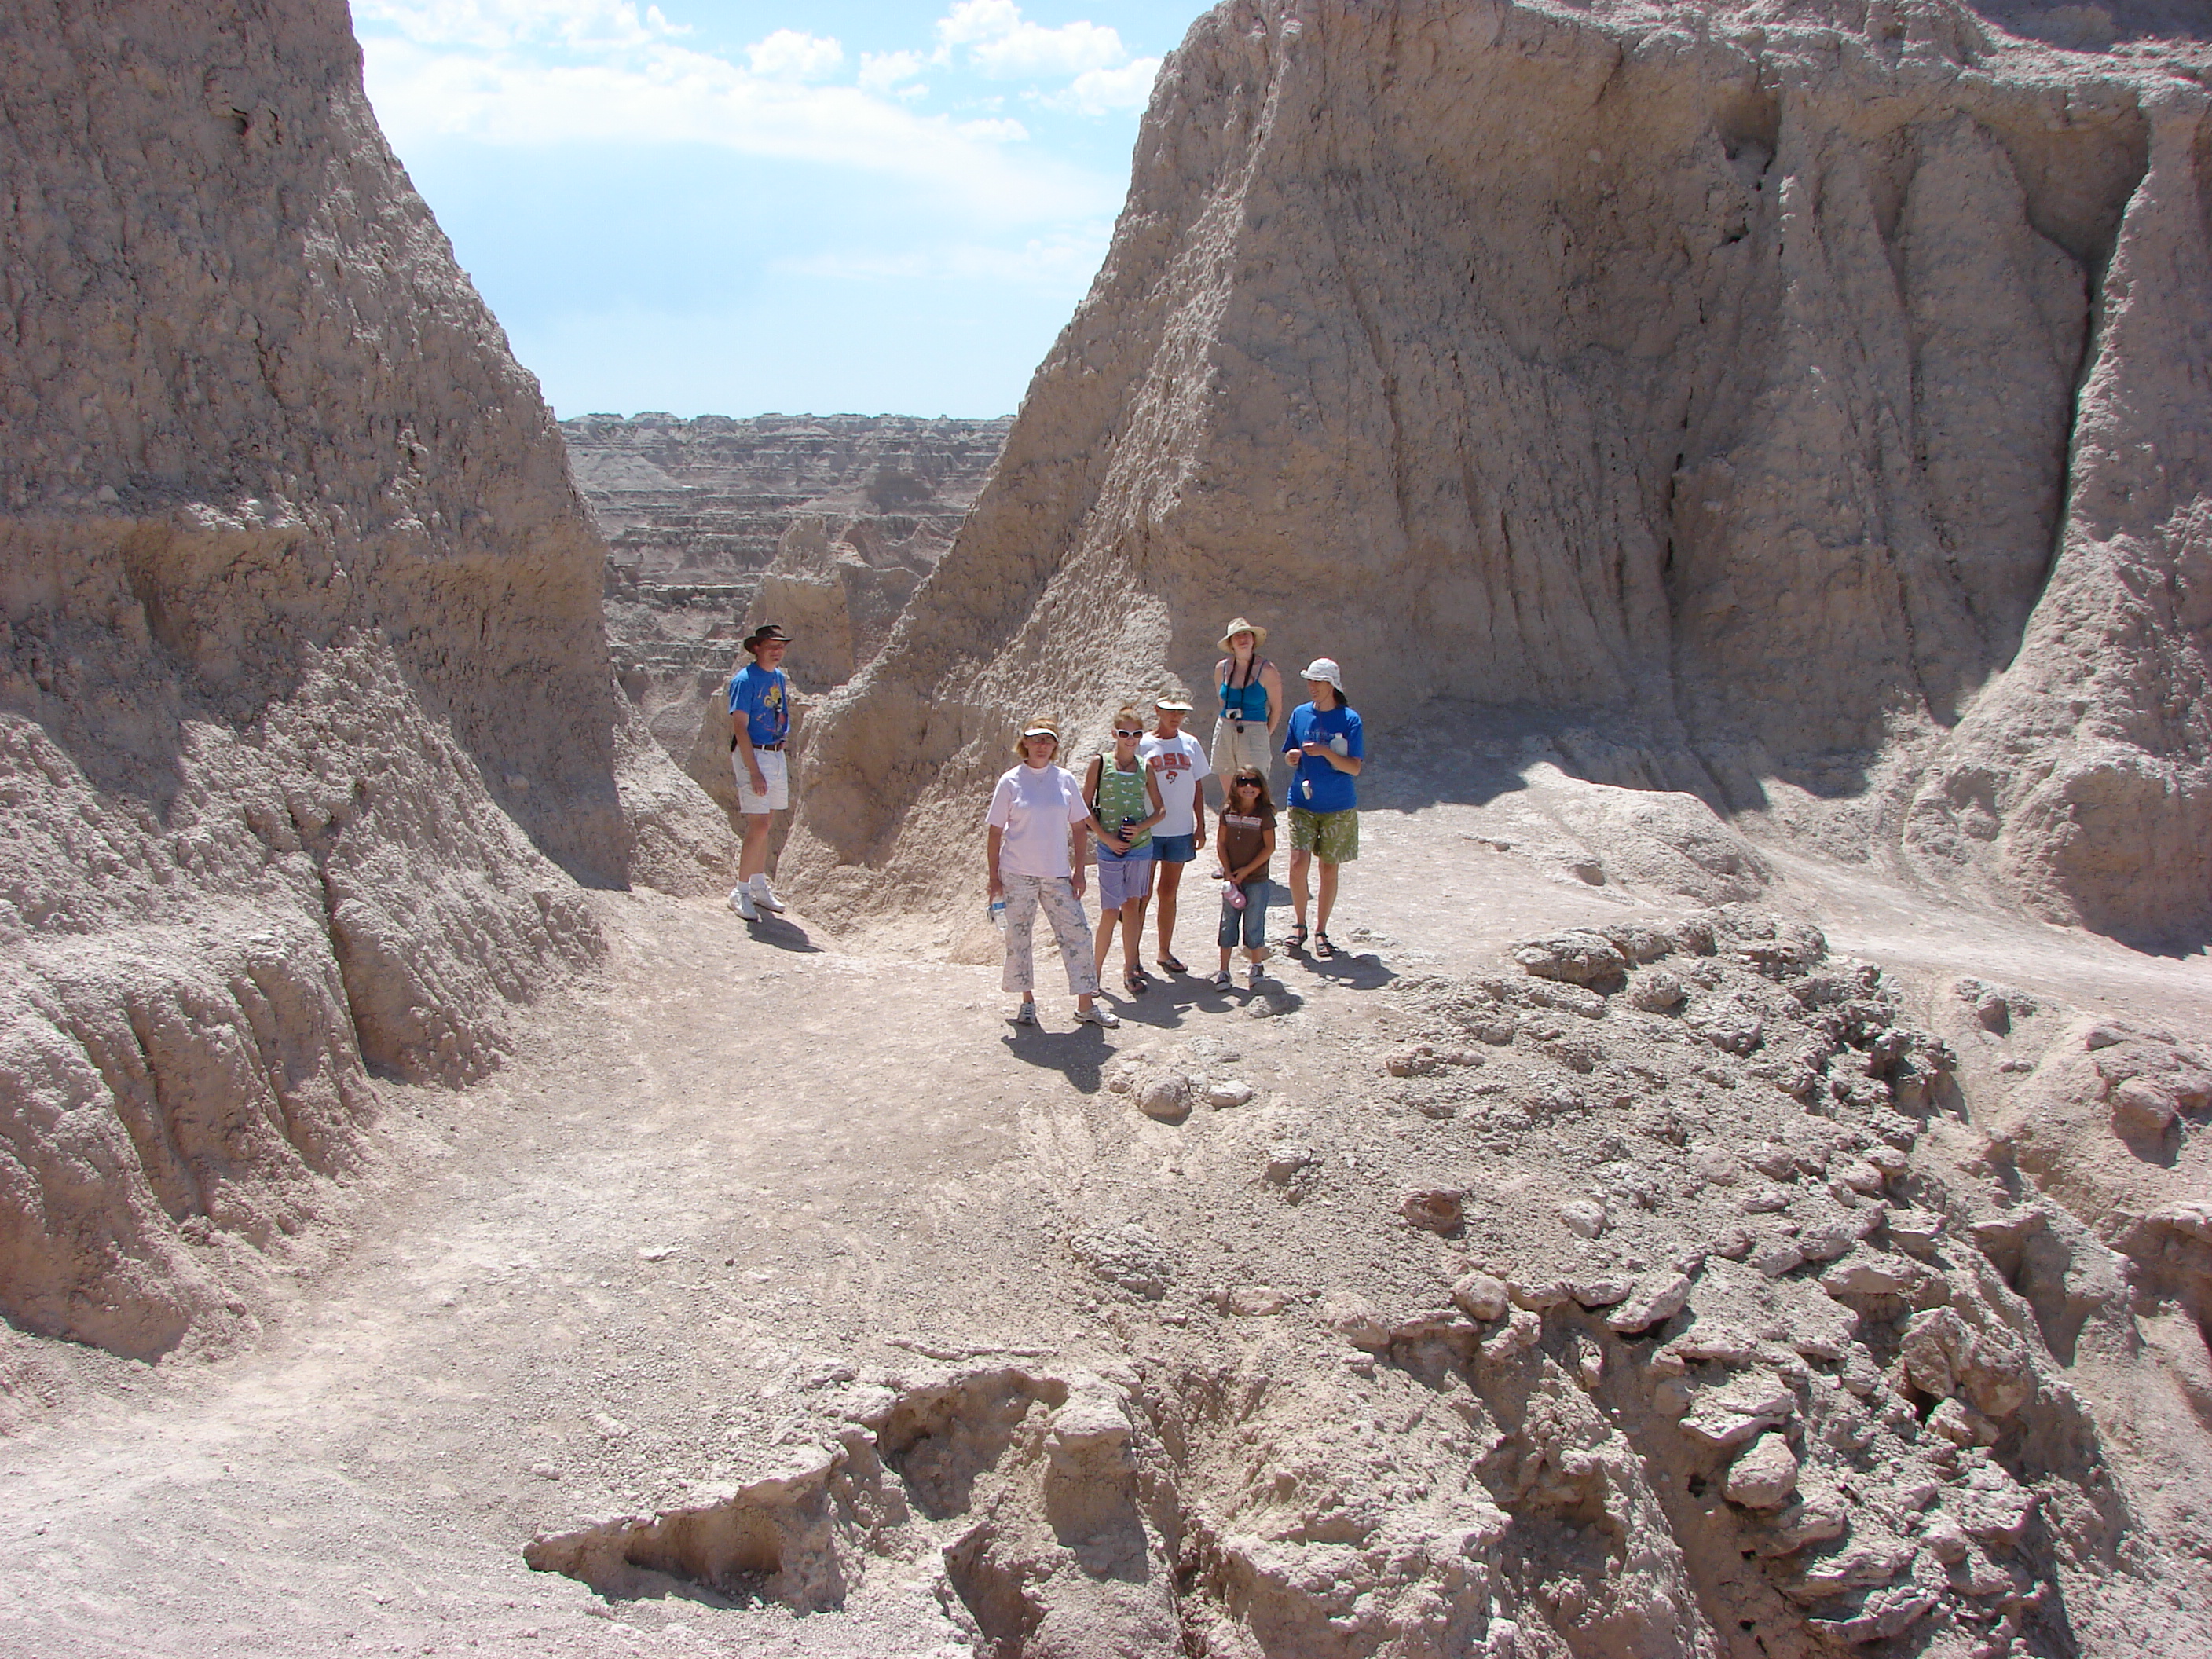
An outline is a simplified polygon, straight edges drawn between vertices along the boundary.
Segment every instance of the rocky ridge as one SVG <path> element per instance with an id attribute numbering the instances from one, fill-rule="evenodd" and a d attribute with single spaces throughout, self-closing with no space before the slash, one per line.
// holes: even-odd
<path id="1" fill-rule="evenodd" d="M 246 1316 L 242 1291 L 345 1174 L 375 1098 L 370 1075 L 459 1083 L 495 1063 L 514 1005 L 532 1000 L 601 950 L 578 884 L 711 890 L 728 860 L 720 818 L 632 720 L 615 686 L 599 614 L 603 550 L 570 486 L 550 416 L 375 128 L 343 5 L 291 0 L 224 22 L 161 0 L 94 9 L 33 4 L 0 18 L 1 157 L 13 188 L 0 239 L 9 305 L 0 375 L 0 774 L 9 853 L 0 888 L 0 1310 L 22 1327 L 148 1356 Z"/>
<path id="2" fill-rule="evenodd" d="M 933 892 L 934 852 L 958 832 L 1016 718 L 1050 705 L 1095 736 L 1112 703 L 1164 678 L 1203 686 L 1227 615 L 1267 619 L 1279 660 L 1335 654 L 1370 716 L 1400 720 L 1439 699 L 1599 728 L 1641 758 L 1614 782 L 1683 791 L 1824 852 L 2129 938 L 2189 943 L 2212 927 L 2202 586 L 2206 291 L 2204 29 L 2158 6 L 2073 9 L 1932 0 L 1790 5 L 1239 3 L 1202 17 L 1164 73 L 1139 141 L 1130 198 L 1093 289 L 1037 374 L 994 482 L 890 651 L 824 710 L 793 859 L 825 898 L 855 909 Z"/>
<path id="3" fill-rule="evenodd" d="M 1296 998 L 1271 991 L 1251 1042 L 1173 1038 L 1126 1048 L 1105 1074 L 1096 1133 L 1120 1140 L 1132 1118 L 1186 1144 L 1137 1218 L 1069 1215 L 1057 1243 L 1130 1359 L 1103 1369 L 955 1352 L 899 1369 L 824 1361 L 798 1382 L 806 1408 L 744 1477 L 672 1507 L 541 1535 L 528 1559 L 626 1598 L 688 1585 L 814 1610 L 842 1607 L 874 1573 L 934 1573 L 952 1631 L 997 1656 L 1184 1651 L 1218 1656 L 2007 1655 L 2194 1650 L 2209 1642 L 2203 1565 L 2181 1541 L 2203 1488 L 2204 1345 L 2180 1353 L 2163 1328 L 2197 1318 L 2207 1252 L 2185 1204 L 2136 1227 L 2094 1193 L 2039 1185 L 2027 1137 L 1972 1125 L 2014 1076 L 2091 1111 L 2148 1078 L 2175 1104 L 2176 1191 L 2201 1176 L 2211 1089 L 2203 1053 L 1970 981 L 1930 1006 L 1960 1048 L 1911 1019 L 1904 988 L 1873 964 L 1831 958 L 1816 929 L 1733 908 L 1528 939 L 1500 971 L 1405 982 L 1360 1064 L 1369 1079 L 1356 1110 L 1299 1113 L 1275 1089 L 1296 1086 Z"/>

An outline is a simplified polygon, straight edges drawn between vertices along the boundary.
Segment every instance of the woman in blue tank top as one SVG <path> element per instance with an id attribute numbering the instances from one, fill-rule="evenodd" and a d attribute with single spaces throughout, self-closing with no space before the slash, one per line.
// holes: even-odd
<path id="1" fill-rule="evenodd" d="M 1230 654 L 1217 664 L 1216 677 L 1221 708 L 1208 757 L 1213 774 L 1225 791 L 1228 780 L 1243 767 L 1257 768 L 1264 780 L 1275 759 L 1275 736 L 1285 713 L 1281 679 L 1275 665 L 1258 655 L 1267 639 L 1267 630 L 1238 616 L 1227 625 L 1219 644 Z"/>

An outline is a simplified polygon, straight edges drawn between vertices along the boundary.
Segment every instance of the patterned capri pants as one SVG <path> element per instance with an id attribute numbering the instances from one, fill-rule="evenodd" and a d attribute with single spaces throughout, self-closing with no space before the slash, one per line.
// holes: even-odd
<path id="1" fill-rule="evenodd" d="M 1092 930 L 1068 878 L 1041 878 L 1008 873 L 1002 878 L 1007 902 L 1005 965 L 1002 975 L 1002 990 L 1026 994 L 1034 990 L 1033 927 L 1041 906 L 1051 927 L 1066 969 L 1070 994 L 1079 996 L 1096 994 L 1099 989 L 1094 959 Z"/>

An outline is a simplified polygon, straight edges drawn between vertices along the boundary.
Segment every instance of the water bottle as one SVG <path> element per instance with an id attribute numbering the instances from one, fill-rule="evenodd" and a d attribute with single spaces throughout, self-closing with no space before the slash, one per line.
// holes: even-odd
<path id="1" fill-rule="evenodd" d="M 1003 932 L 1006 926 L 1006 901 L 1001 897 L 990 900 L 988 910 L 988 921 L 994 928 Z"/>

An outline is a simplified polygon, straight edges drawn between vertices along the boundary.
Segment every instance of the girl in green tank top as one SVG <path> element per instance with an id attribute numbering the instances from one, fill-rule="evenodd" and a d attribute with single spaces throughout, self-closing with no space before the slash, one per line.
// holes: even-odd
<path id="1" fill-rule="evenodd" d="M 1149 795 L 1149 769 L 1133 759 L 1133 744 L 1129 770 L 1123 771 L 1116 755 L 1109 751 L 1098 757 L 1099 775 L 1094 801 L 1095 816 L 1102 830 L 1120 834 L 1124 824 L 1148 824 L 1154 815 Z M 1131 830 L 1127 851 L 1148 846 L 1152 835 L 1149 826 Z"/>
<path id="2" fill-rule="evenodd" d="M 1125 958 L 1124 985 L 1132 995 L 1141 994 L 1148 983 L 1139 967 L 1138 956 L 1146 908 L 1151 892 L 1152 829 L 1164 814 L 1157 780 L 1137 757 L 1137 744 L 1144 733 L 1143 722 L 1133 708 L 1119 709 L 1114 726 L 1115 748 L 1091 759 L 1084 781 L 1084 799 L 1091 810 L 1091 827 L 1097 836 L 1100 918 L 1096 934 L 1097 966 L 1102 975 L 1117 921 L 1122 931 Z"/>

